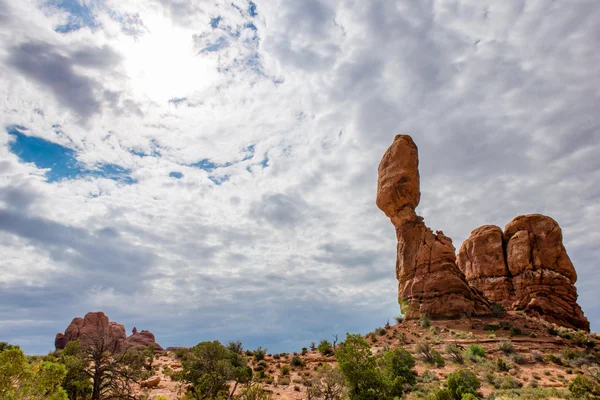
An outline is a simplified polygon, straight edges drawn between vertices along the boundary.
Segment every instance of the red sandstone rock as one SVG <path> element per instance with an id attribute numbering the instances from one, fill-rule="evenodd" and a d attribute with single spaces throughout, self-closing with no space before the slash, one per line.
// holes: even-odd
<path id="1" fill-rule="evenodd" d="M 557 324 L 574 328 L 589 330 L 589 324 L 577 302 L 577 292 L 574 284 L 577 278 L 575 270 L 562 243 L 562 232 L 558 224 L 552 218 L 536 214 L 515 217 L 506 227 L 504 233 L 497 227 L 487 225 L 474 230 L 458 251 L 457 262 L 460 269 L 464 272 L 469 284 L 482 291 L 489 300 L 501 303 L 509 310 L 522 310 L 531 315 L 537 316 Z"/>
<path id="2" fill-rule="evenodd" d="M 574 285 L 577 279 L 577 274 L 562 242 L 562 231 L 557 222 L 547 216 L 536 214 L 517 216 L 505 226 L 504 239 L 506 247 L 506 259 L 508 268 L 511 274 L 514 288 L 513 308 L 525 310 L 529 314 L 536 315 L 551 322 L 561 325 L 589 331 L 589 322 L 577 302 L 577 291 Z"/>
<path id="3" fill-rule="evenodd" d="M 511 298 L 513 288 L 504 256 L 503 233 L 499 227 L 492 225 L 486 225 L 472 231 L 470 237 L 464 241 L 457 255 L 457 264 L 465 276 L 469 284 L 482 292 L 488 300 L 502 304 L 505 308 L 510 308 L 512 303 Z"/>
<path id="4" fill-rule="evenodd" d="M 434 234 L 423 222 L 423 218 L 416 215 L 415 209 L 420 200 L 420 181 L 418 169 L 418 149 L 410 136 L 397 134 L 392 145 L 385 153 L 379 166 L 378 175 L 377 205 L 391 220 L 396 229 L 398 243 L 397 252 L 396 275 L 399 282 L 398 291 L 399 300 L 407 305 L 403 311 L 406 318 L 417 318 L 424 313 L 433 318 L 454 318 L 489 314 L 489 303 L 479 292 L 468 285 L 464 275 L 456 265 L 455 249 L 450 238 L 439 231 Z"/>
<path id="5" fill-rule="evenodd" d="M 143 388 L 157 388 L 161 380 L 161 378 L 157 376 L 158 377 L 154 377 L 147 379 L 149 380 L 143 381 L 139 385 Z"/>
<path id="6" fill-rule="evenodd" d="M 125 342 L 126 347 L 133 347 L 137 348 L 149 346 L 153 346 L 156 351 L 163 351 L 163 349 L 155 340 L 155 336 L 150 331 L 144 330 L 140 332 L 137 331 L 127 338 Z"/>
<path id="7" fill-rule="evenodd" d="M 163 350 L 155 341 L 154 335 L 148 331 L 144 331 L 135 333 L 128 338 L 124 326 L 115 322 L 111 322 L 103 312 L 91 312 L 86 314 L 84 318 L 75 318 L 67 328 L 64 334 L 58 333 L 55 339 L 55 345 L 56 349 L 64 349 L 68 342 L 78 340 L 80 341 L 82 346 L 93 344 L 95 340 L 101 339 L 110 344 L 113 351 L 123 351 L 130 347 L 140 347 L 153 344 L 157 350 Z"/>

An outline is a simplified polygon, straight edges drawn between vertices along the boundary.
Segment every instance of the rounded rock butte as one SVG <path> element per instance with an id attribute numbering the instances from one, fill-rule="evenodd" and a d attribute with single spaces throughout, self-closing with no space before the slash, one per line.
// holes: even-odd
<path id="1" fill-rule="evenodd" d="M 563 245 L 562 232 L 557 222 L 550 217 L 538 214 L 517 216 L 505 226 L 504 232 L 498 227 L 489 225 L 475 229 L 461 247 L 457 256 L 457 265 L 465 273 L 468 283 L 482 291 L 488 299 L 502 304 L 506 309 L 523 311 L 529 315 L 538 317 L 559 325 L 589 331 L 589 322 L 577 302 L 577 291 L 574 285 L 577 279 L 576 271 Z M 486 233 L 494 231 L 493 235 Z"/>
<path id="2" fill-rule="evenodd" d="M 136 332 L 127 338 L 125 327 L 121 324 L 109 321 L 109 318 L 102 312 L 88 312 L 83 319 L 79 317 L 73 319 L 67 328 L 64 333 L 57 333 L 55 340 L 55 348 L 58 350 L 64 349 L 69 341 L 79 340 L 82 346 L 89 346 L 99 339 L 110 345 L 109 346 L 112 351 L 124 351 L 132 347 L 142 347 L 152 345 L 156 351 L 162 350 L 162 346 L 155 342 L 155 337 L 151 332 L 144 330 L 140 332 Z"/>
<path id="3" fill-rule="evenodd" d="M 502 230 L 495 225 L 485 225 L 474 230 L 456 255 L 452 240 L 439 231 L 434 234 L 415 212 L 420 200 L 420 185 L 418 148 L 409 135 L 397 135 L 389 149 L 385 152 L 378 169 L 377 205 L 393 223 L 398 241 L 397 250 L 396 275 L 398 280 L 398 298 L 406 318 L 418 318 L 422 313 L 438 319 L 489 315 L 492 302 L 502 304 L 507 310 L 521 310 L 530 315 L 567 327 L 589 330 L 589 324 L 577 302 L 577 293 L 574 283 L 578 277 L 562 243 L 562 230 L 552 218 L 537 214 L 518 216 Z"/>

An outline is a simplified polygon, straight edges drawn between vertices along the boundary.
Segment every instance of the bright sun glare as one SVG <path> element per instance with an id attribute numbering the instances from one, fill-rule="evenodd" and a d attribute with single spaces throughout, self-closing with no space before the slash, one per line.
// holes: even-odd
<path id="1" fill-rule="evenodd" d="M 144 16 L 144 22 L 149 31 L 136 40 L 123 41 L 120 49 L 125 58 L 125 67 L 137 96 L 149 98 L 157 102 L 164 102 L 175 97 L 184 97 L 191 91 L 197 91 L 207 87 L 219 79 L 214 59 L 198 54 L 193 47 L 191 32 L 172 25 L 170 21 L 160 16 Z"/>

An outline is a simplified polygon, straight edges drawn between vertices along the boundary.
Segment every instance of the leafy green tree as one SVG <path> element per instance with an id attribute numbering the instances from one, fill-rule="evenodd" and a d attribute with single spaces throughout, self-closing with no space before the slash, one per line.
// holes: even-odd
<path id="1" fill-rule="evenodd" d="M 409 352 L 402 348 L 389 351 L 382 358 L 379 363 L 387 391 L 389 397 L 401 396 L 407 389 L 416 383 L 416 374 L 413 369 L 415 366 L 415 360 Z"/>
<path id="2" fill-rule="evenodd" d="M 218 341 L 204 342 L 198 344 L 191 349 L 182 362 L 183 370 L 183 380 L 189 384 L 189 395 L 194 399 L 202 400 L 207 399 L 219 399 L 228 397 L 231 398 L 239 383 L 248 383 L 252 377 L 252 371 L 246 364 L 245 358 L 241 355 L 226 348 Z M 229 392 L 228 381 L 234 381 L 234 385 L 230 394 Z"/>
<path id="3" fill-rule="evenodd" d="M 61 351 L 57 352 L 57 361 L 65 366 L 67 372 L 61 385 L 65 390 L 70 400 L 77 400 L 89 398 L 92 392 L 92 383 L 89 376 L 86 371 L 86 364 L 84 360 L 84 355 L 79 340 L 67 342 L 66 348 Z"/>
<path id="4" fill-rule="evenodd" d="M 377 368 L 377 362 L 371 351 L 371 346 L 359 334 L 347 334 L 344 342 L 339 345 L 335 355 L 338 362 L 338 366 L 345 379 L 349 389 L 348 395 L 351 400 L 381 400 L 383 397 L 383 384 L 382 377 Z"/>
<path id="5" fill-rule="evenodd" d="M 461 400 L 464 394 L 469 394 L 478 395 L 477 391 L 480 386 L 480 381 L 474 373 L 466 369 L 462 369 L 452 373 L 448 376 L 447 383 L 447 387 L 452 396 L 456 400 Z"/>
<path id="6" fill-rule="evenodd" d="M 17 347 L 11 346 L 3 346 L 4 351 L 0 351 L 0 398 L 3 400 L 67 400 L 68 398 L 66 393 L 60 384 L 66 374 L 66 370 L 63 365 L 49 361 L 45 361 L 36 365 L 31 365 L 28 361 L 24 353 Z"/>
<path id="7" fill-rule="evenodd" d="M 320 353 L 326 356 L 332 355 L 334 352 L 332 344 L 327 340 L 322 340 L 319 344 L 317 348 Z"/>

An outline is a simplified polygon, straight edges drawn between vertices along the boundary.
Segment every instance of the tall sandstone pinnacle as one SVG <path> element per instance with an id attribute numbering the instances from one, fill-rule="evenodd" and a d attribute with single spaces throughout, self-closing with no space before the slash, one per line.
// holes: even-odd
<path id="1" fill-rule="evenodd" d="M 547 216 L 536 214 L 517 216 L 505 226 L 504 232 L 497 226 L 487 225 L 476 229 L 462 245 L 457 256 L 457 264 L 464 273 L 470 285 L 482 291 L 488 299 L 503 304 L 506 309 L 524 311 L 529 314 L 563 326 L 589 331 L 589 324 L 577 302 L 577 291 L 574 285 L 577 279 L 575 269 L 563 245 L 562 232 L 557 222 Z"/>
<path id="2" fill-rule="evenodd" d="M 409 135 L 397 135 L 393 143 L 383 156 L 378 169 L 377 205 L 390 219 L 395 228 L 398 242 L 397 249 L 396 275 L 398 280 L 398 296 L 406 318 L 417 318 L 422 314 L 426 314 L 433 318 L 458 318 L 466 316 L 482 316 L 490 314 L 489 302 L 479 291 L 468 285 L 464 275 L 456 264 L 455 250 L 452 240 L 439 231 L 434 234 L 424 223 L 422 217 L 416 215 L 415 210 L 420 200 L 420 180 L 418 166 L 418 148 Z"/>

